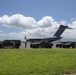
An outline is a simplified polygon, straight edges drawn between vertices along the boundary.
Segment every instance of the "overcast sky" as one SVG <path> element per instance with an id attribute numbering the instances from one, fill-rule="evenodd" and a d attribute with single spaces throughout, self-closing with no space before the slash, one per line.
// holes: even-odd
<path id="1" fill-rule="evenodd" d="M 74 29 L 70 30 L 66 29 L 64 33 L 63 32 L 62 37 L 67 39 L 70 40 L 70 39 L 73 40 L 76 38 L 76 0 L 0 0 L 0 40 L 9 39 L 17 39 L 24 40 L 25 35 L 28 38 L 36 38 L 34 37 L 41 38 L 50 37 L 54 35 L 54 34 L 57 30 L 60 24 L 67 25 L 72 28 Z"/>

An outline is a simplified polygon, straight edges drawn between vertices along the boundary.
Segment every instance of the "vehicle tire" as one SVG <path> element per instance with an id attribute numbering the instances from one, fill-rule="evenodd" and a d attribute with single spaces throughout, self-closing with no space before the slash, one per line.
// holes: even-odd
<path id="1" fill-rule="evenodd" d="M 15 48 L 19 49 L 19 46 L 17 45 L 15 45 Z"/>
<path id="2" fill-rule="evenodd" d="M 58 45 L 55 46 L 58 48 Z"/>
<path id="3" fill-rule="evenodd" d="M 72 48 L 75 48 L 73 45 Z"/>
<path id="4" fill-rule="evenodd" d="M 64 45 L 63 48 L 66 48 Z"/>

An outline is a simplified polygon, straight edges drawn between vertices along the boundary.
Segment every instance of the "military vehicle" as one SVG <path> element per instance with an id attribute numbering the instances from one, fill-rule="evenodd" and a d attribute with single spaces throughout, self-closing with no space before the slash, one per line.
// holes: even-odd
<path id="1" fill-rule="evenodd" d="M 61 42 L 55 45 L 57 46 L 55 47 L 60 48 L 76 48 L 76 42 Z"/>
<path id="2" fill-rule="evenodd" d="M 21 47 L 21 41 L 19 40 L 5 40 L 2 42 L 0 42 L 0 48 L 19 48 L 20 45 Z"/>

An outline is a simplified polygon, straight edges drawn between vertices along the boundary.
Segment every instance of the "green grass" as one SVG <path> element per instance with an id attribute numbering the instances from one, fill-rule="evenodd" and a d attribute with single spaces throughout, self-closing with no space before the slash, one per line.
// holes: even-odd
<path id="1" fill-rule="evenodd" d="M 76 49 L 0 49 L 0 75 L 62 75 L 66 73 L 67 74 L 71 74 L 76 73 Z"/>

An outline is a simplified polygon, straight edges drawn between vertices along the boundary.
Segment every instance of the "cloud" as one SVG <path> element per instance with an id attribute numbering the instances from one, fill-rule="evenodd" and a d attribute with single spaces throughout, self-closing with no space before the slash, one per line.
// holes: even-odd
<path id="1" fill-rule="evenodd" d="M 21 14 L 15 14 L 11 16 L 5 15 L 1 17 L 0 18 L 0 24 L 7 27 L 12 27 L 22 29 L 29 29 L 39 27 L 49 27 L 55 24 L 57 24 L 56 20 L 55 22 L 54 19 L 50 16 L 46 16 L 42 18 L 42 19 L 37 22 L 36 21 L 33 17 L 27 17 Z"/>
<path id="2" fill-rule="evenodd" d="M 63 25 L 67 25 L 67 22 L 65 21 L 61 21 L 60 24 Z"/>
<path id="3" fill-rule="evenodd" d="M 0 24 L 2 24 L 4 26 L 8 27 L 12 27 L 22 29 L 29 29 L 33 28 L 36 24 L 36 20 L 35 22 L 34 18 L 30 17 L 26 17 L 20 14 L 16 14 L 11 16 L 5 15 L 1 17 L 0 18 Z"/>
<path id="4" fill-rule="evenodd" d="M 53 25 L 51 24 L 55 21 L 54 20 L 53 18 L 49 16 L 47 16 L 43 17 L 40 21 L 37 22 L 38 26 L 43 27 L 49 27 Z"/>
<path id="5" fill-rule="evenodd" d="M 50 37 L 54 35 L 54 34 L 57 30 L 60 25 L 60 24 L 67 25 L 70 27 L 74 28 L 71 30 L 68 29 L 64 31 L 64 34 L 63 32 L 62 37 L 67 38 L 76 38 L 76 33 L 75 35 L 76 29 L 76 20 L 73 20 L 72 23 L 68 23 L 68 22 L 64 20 L 65 21 L 61 21 L 59 22 L 55 20 L 55 19 L 50 16 L 46 16 L 41 19 L 42 20 L 37 21 L 32 17 L 28 17 L 21 14 L 15 14 L 11 16 L 5 15 L 1 17 L 0 18 L 0 25 L 11 28 L 15 28 L 19 29 L 19 32 L 14 32 L 16 31 L 12 32 L 9 32 L 7 35 L 6 33 L 0 34 L 0 36 L 8 36 L 12 38 L 23 39 L 24 39 L 24 38 L 26 34 L 27 38 L 39 38 L 43 37 L 41 38 L 46 37 Z M 2 29 L 0 32 L 3 32 Z"/>

